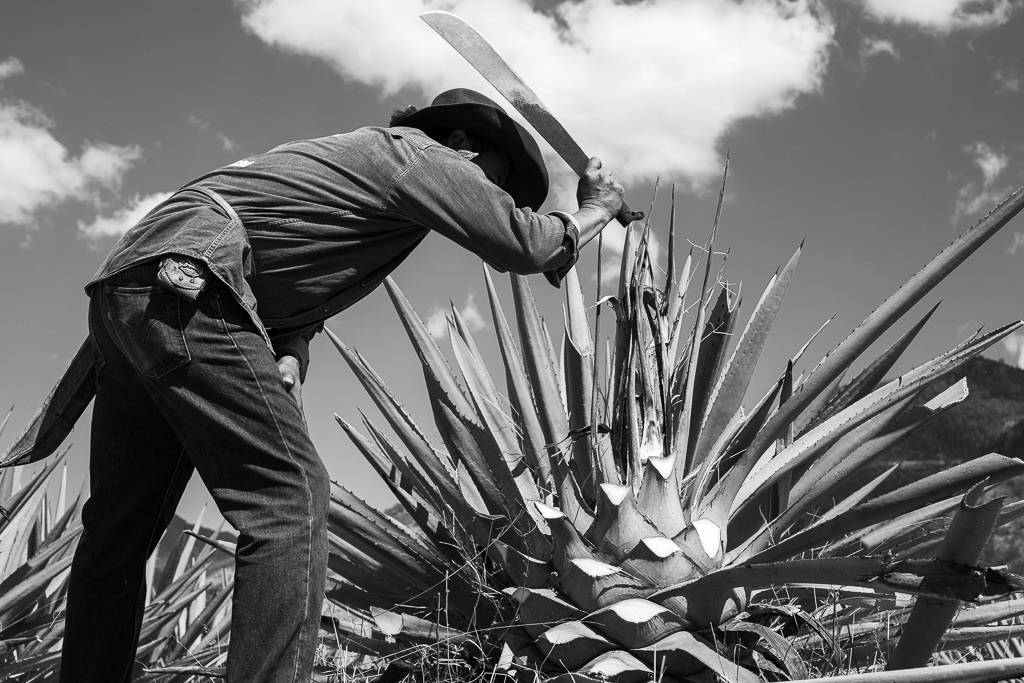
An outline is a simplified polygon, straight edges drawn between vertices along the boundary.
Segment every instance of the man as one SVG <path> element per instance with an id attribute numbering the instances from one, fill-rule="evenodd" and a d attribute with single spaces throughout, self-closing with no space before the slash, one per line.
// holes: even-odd
<path id="1" fill-rule="evenodd" d="M 325 320 L 370 293 L 432 229 L 479 255 L 494 267 L 520 273 L 546 273 L 554 283 L 575 263 L 578 247 L 595 237 L 621 208 L 622 186 L 593 158 L 578 187 L 579 211 L 536 214 L 547 193 L 547 173 L 536 142 L 495 103 L 472 90 L 457 89 L 440 94 L 429 107 L 396 112 L 391 126 L 287 144 L 197 178 L 149 214 L 120 240 L 90 284 L 90 332 L 96 368 L 90 471 L 91 496 L 83 512 L 84 529 L 71 571 L 61 681 L 130 681 L 144 603 L 144 565 L 171 518 L 194 467 L 225 517 L 238 531 L 231 640 L 227 666 L 228 681 L 308 681 L 316 646 L 327 559 L 328 474 L 307 434 L 299 398 L 308 360 L 308 341 Z"/>

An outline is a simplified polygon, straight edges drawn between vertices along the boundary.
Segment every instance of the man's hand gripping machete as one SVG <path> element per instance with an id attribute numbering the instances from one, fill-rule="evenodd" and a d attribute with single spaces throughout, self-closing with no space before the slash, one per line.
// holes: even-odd
<path id="1" fill-rule="evenodd" d="M 442 11 L 430 11 L 419 16 L 442 37 L 491 83 L 552 147 L 577 175 L 582 176 L 585 171 L 589 157 L 549 111 L 539 98 L 492 47 L 480 33 L 458 16 Z M 632 211 L 623 201 L 617 220 L 624 226 L 644 217 L 643 211 Z"/>

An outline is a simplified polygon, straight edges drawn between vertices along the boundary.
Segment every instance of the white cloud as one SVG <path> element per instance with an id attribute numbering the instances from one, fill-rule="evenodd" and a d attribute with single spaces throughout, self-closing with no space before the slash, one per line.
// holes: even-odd
<path id="1" fill-rule="evenodd" d="M 1006 351 L 1010 356 L 1010 362 L 1019 368 L 1024 369 L 1024 332 L 1018 332 L 1003 339 L 1002 342 Z"/>
<path id="2" fill-rule="evenodd" d="M 1013 67 L 998 68 L 993 77 L 997 86 L 997 93 L 1002 94 L 1017 93 L 1021 91 L 1022 81 L 1020 71 Z"/>
<path id="3" fill-rule="evenodd" d="M 443 9 L 460 15 L 480 30 L 561 120 L 587 152 L 601 157 L 623 180 L 650 179 L 702 181 L 717 174 L 721 160 L 715 144 L 730 127 L 745 118 L 775 114 L 793 106 L 798 95 L 818 91 L 833 39 L 833 26 L 816 1 L 651 0 L 629 3 L 612 0 L 585 0 L 557 3 L 547 14 L 537 11 L 529 0 L 381 0 L 339 3 L 334 0 L 239 0 L 245 26 L 270 45 L 322 59 L 347 79 L 376 86 L 386 98 L 410 87 L 428 99 L 447 87 L 474 87 L 503 102 L 465 61 L 417 17 L 426 10 Z"/>
<path id="4" fill-rule="evenodd" d="M 621 270 L 621 261 L 625 244 L 626 230 L 613 223 L 608 226 L 603 232 L 603 248 L 601 278 L 603 283 L 617 283 Z M 652 232 L 649 238 L 648 249 L 657 274 L 663 275 L 664 264 L 661 263 L 661 242 L 658 236 Z M 642 235 L 644 222 L 639 221 L 632 224 L 631 229 L 633 233 L 633 244 L 636 245 Z"/>
<path id="5" fill-rule="evenodd" d="M 470 332 L 477 332 L 487 328 L 487 324 L 476 303 L 474 294 L 471 292 L 468 296 L 465 303 L 459 310 L 460 315 Z M 436 306 L 424 322 L 428 332 L 434 339 L 442 339 L 447 336 L 448 328 L 447 318 L 449 314 L 446 310 Z"/>
<path id="6" fill-rule="evenodd" d="M 210 124 L 204 120 L 190 114 L 187 118 L 190 124 L 205 132 L 211 132 L 218 140 L 225 151 L 230 152 L 234 151 L 240 147 L 237 143 L 226 135 L 216 130 L 211 130 Z"/>
<path id="7" fill-rule="evenodd" d="M 994 151 L 990 146 L 983 142 L 975 142 L 965 148 L 966 151 L 974 155 L 974 162 L 982 172 L 985 186 L 993 183 L 996 179 L 1007 166 L 1009 162 L 1008 155 Z"/>
<path id="8" fill-rule="evenodd" d="M 1024 247 L 1024 233 L 1017 232 L 1014 233 L 1013 242 L 1006 250 L 1010 255 L 1016 255 L 1017 251 L 1023 247 Z"/>
<path id="9" fill-rule="evenodd" d="M 10 77 L 24 72 L 24 68 L 20 60 L 14 57 L 10 57 L 0 62 L 0 81 Z"/>
<path id="10" fill-rule="evenodd" d="M 108 216 L 99 216 L 93 221 L 87 224 L 82 221 L 77 222 L 80 235 L 89 239 L 102 239 L 108 237 L 118 237 L 124 234 L 156 206 L 171 196 L 171 192 L 164 192 L 141 197 L 137 196 L 133 197 L 129 204 Z"/>
<path id="11" fill-rule="evenodd" d="M 860 52 L 861 61 L 864 62 L 874 57 L 881 55 L 887 55 L 898 61 L 901 57 L 900 53 L 892 41 L 878 38 L 869 37 L 865 37 L 862 42 Z"/>
<path id="12" fill-rule="evenodd" d="M 969 182 L 959 189 L 952 222 L 956 223 L 966 216 L 972 216 L 992 208 L 1008 195 L 1012 188 L 995 184 L 999 177 L 1009 164 L 1009 157 L 1005 154 L 992 149 L 988 144 L 979 141 L 964 147 L 965 151 L 972 155 L 972 161 L 982 173 L 982 180 Z"/>
<path id="13" fill-rule="evenodd" d="M 864 6 L 869 15 L 880 21 L 903 24 L 912 24 L 929 31 L 939 33 L 947 33 L 957 30 L 990 28 L 1006 23 L 1015 11 L 1014 3 L 1010 0 L 864 0 Z"/>
<path id="14" fill-rule="evenodd" d="M 125 171 L 142 156 L 138 147 L 87 143 L 77 158 L 49 132 L 54 125 L 40 110 L 23 102 L 0 102 L 0 223 L 29 224 L 37 210 L 71 199 L 94 202 L 98 200 L 100 192 L 117 188 Z"/>

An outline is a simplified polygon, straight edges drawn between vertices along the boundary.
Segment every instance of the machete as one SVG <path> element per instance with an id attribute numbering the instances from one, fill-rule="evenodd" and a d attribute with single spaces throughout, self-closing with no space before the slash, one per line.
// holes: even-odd
<path id="1" fill-rule="evenodd" d="M 470 63 L 491 85 L 495 87 L 550 145 L 578 176 L 584 173 L 589 157 L 523 80 L 476 29 L 456 15 L 443 11 L 430 11 L 419 16 Z M 642 211 L 633 212 L 624 201 L 616 219 L 624 226 L 636 220 L 640 220 L 645 216 Z"/>

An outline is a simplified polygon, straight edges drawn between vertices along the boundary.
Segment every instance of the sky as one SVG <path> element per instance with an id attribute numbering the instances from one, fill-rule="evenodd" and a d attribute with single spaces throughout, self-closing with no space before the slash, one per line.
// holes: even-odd
<path id="1" fill-rule="evenodd" d="M 676 214 L 682 240 L 702 245 L 711 229 L 724 160 L 732 159 L 717 249 L 729 252 L 725 276 L 744 291 L 747 312 L 773 273 L 805 239 L 804 253 L 751 391 L 760 395 L 814 330 L 835 315 L 805 357 L 810 367 L 933 256 L 1024 181 L 1024 57 L 1023 0 L 743 0 L 371 0 L 135 0 L 6 0 L 0 8 L 0 409 L 15 408 L 0 444 L 5 448 L 23 427 L 86 336 L 87 299 L 81 290 L 121 234 L 156 203 L 197 175 L 285 142 L 385 124 L 393 107 L 425 104 L 446 87 L 472 87 L 500 101 L 500 96 L 417 16 L 434 8 L 458 13 L 482 32 L 588 151 L 620 177 L 633 208 L 648 208 L 659 185 L 652 221 L 659 259 L 666 259 L 669 187 L 676 186 Z M 918 316 L 939 300 L 943 303 L 899 369 L 903 371 L 948 349 L 970 334 L 1024 318 L 1024 218 L 1017 217 L 918 305 Z M 392 499 L 334 422 L 334 412 L 358 424 L 361 410 L 379 421 L 371 403 L 328 340 L 315 338 L 304 397 L 311 434 L 333 477 L 375 505 L 388 506 Z M 498 361 L 480 261 L 433 235 L 393 274 L 445 350 L 444 313 L 452 304 L 465 315 L 490 361 Z M 328 324 L 373 364 L 428 433 L 433 432 L 420 369 L 383 288 Z M 548 148 L 553 185 L 545 209 L 574 209 L 575 178 Z M 531 283 L 556 341 L 561 335 L 560 294 L 538 277 Z M 88 412 L 70 438 L 69 475 L 74 486 L 87 467 Z M 585 249 L 578 269 L 590 302 L 598 282 L 596 246 Z M 991 348 L 988 355 L 1024 367 L 1024 334 Z M 208 498 L 195 480 L 180 510 L 193 518 Z M 606 229 L 606 264 L 621 250 L 623 230 Z M 611 272 L 601 275 L 605 291 L 614 284 Z"/>

